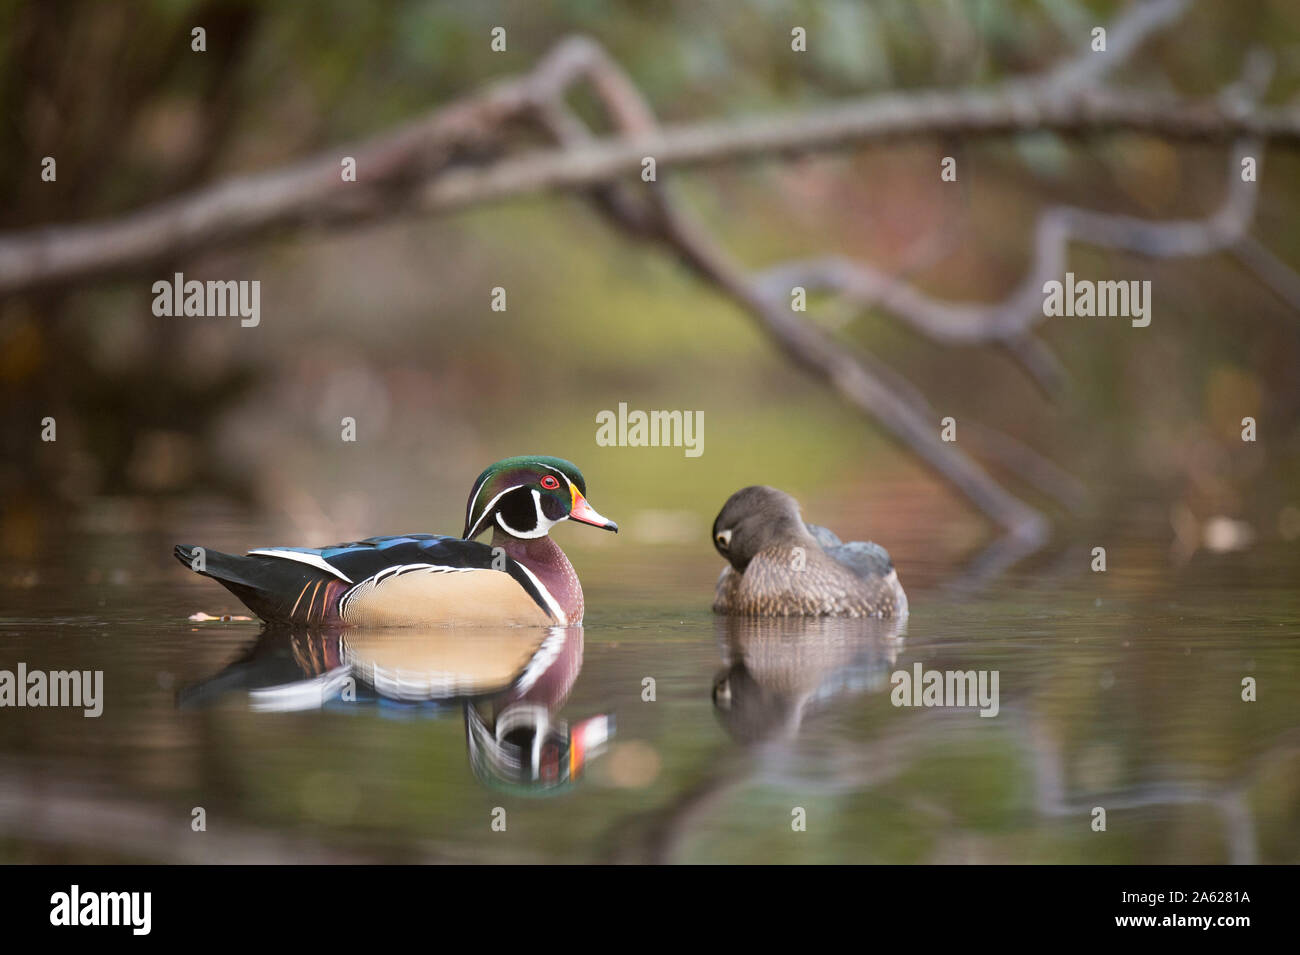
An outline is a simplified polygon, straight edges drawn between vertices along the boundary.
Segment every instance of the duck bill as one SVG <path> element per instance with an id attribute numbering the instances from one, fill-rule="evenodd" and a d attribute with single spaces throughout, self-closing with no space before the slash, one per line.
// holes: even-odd
<path id="1" fill-rule="evenodd" d="M 619 527 L 616 523 L 605 518 L 593 509 L 583 496 L 574 487 L 573 492 L 573 503 L 569 519 L 617 533 Z"/>

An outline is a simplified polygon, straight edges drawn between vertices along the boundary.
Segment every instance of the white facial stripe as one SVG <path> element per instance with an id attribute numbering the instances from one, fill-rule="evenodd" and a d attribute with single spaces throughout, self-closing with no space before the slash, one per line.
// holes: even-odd
<path id="1" fill-rule="evenodd" d="M 484 508 L 484 512 L 471 530 L 467 538 L 474 538 L 481 530 L 480 525 L 486 516 L 493 508 L 503 495 L 526 485 L 517 485 L 506 489 L 495 496 Z M 560 476 L 569 486 L 572 494 L 572 483 L 563 471 L 541 462 L 525 462 L 552 471 Z M 484 481 L 475 492 L 469 507 L 469 513 L 473 513 L 475 505 L 487 481 Z"/>
<path id="2" fill-rule="evenodd" d="M 482 490 L 483 486 L 485 486 L 487 482 L 485 479 L 475 490 L 474 496 L 470 503 L 468 513 L 471 514 L 474 512 L 475 507 L 474 507 Z"/>
<path id="3" fill-rule="evenodd" d="M 542 514 L 538 492 L 532 490 L 537 510 L 538 528 L 546 528 L 542 532 L 525 534 L 511 528 L 498 514 L 497 523 L 505 530 L 514 536 L 527 539 L 543 536 L 558 522 L 550 521 Z M 492 512 L 498 502 L 504 495 L 527 485 L 515 485 L 500 492 L 485 506 L 482 514 L 467 534 L 465 539 L 472 539 L 482 532 L 482 524 Z M 526 464 L 544 468 L 560 476 L 568 487 L 572 496 L 576 487 L 562 470 L 539 461 L 535 462 L 525 462 Z M 483 485 L 480 485 L 471 501 L 469 511 L 472 515 Z"/>
<path id="4" fill-rule="evenodd" d="M 565 483 L 569 490 L 571 498 L 573 497 L 576 492 L 576 490 L 572 482 L 568 478 L 567 476 L 560 472 L 561 477 L 564 479 Z"/>
<path id="5" fill-rule="evenodd" d="M 532 488 L 531 493 L 533 497 L 537 522 L 536 528 L 529 532 L 522 532 L 509 526 L 500 512 L 495 513 L 497 522 L 505 531 L 513 536 L 523 539 L 535 539 L 546 535 L 557 522 L 549 520 L 542 514 L 540 493 Z"/>
<path id="6" fill-rule="evenodd" d="M 540 462 L 525 462 L 525 464 L 534 464 L 538 466 L 546 468 L 564 477 L 567 482 L 569 480 L 562 471 Z M 474 505 L 487 481 L 485 480 L 476 490 L 473 498 L 470 503 L 469 512 L 472 513 L 474 509 Z"/>
<path id="7" fill-rule="evenodd" d="M 494 496 L 490 502 L 486 505 L 483 513 L 472 528 L 466 539 L 472 539 L 482 532 L 482 524 L 492 512 L 499 500 L 506 494 L 525 486 L 526 485 L 517 485 L 506 489 Z"/>

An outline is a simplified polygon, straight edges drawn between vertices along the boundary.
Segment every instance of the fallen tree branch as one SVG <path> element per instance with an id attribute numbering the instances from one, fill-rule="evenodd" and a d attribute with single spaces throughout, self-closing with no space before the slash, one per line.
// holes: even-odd
<path id="1" fill-rule="evenodd" d="M 1126 131 L 1183 139 L 1229 140 L 1246 136 L 1292 144 L 1300 142 L 1300 109 L 1240 108 L 1218 101 L 1192 103 L 1169 95 L 1077 89 L 1066 83 L 1011 83 L 986 91 L 927 91 L 874 96 L 813 110 L 751 119 L 655 129 L 630 80 L 605 70 L 594 82 L 603 101 L 618 117 L 621 135 L 610 139 L 585 138 L 551 149 L 481 164 L 502 151 L 510 124 L 550 102 L 577 77 L 593 78 L 592 66 L 606 56 L 595 43 L 577 36 L 561 43 L 529 73 L 452 104 L 397 130 L 359 144 L 340 146 L 283 169 L 237 177 L 119 218 L 95 223 L 39 227 L 0 235 L 0 295 L 138 271 L 198 250 L 241 241 L 281 228 L 349 225 L 410 212 L 440 213 L 545 190 L 579 190 L 637 177 L 644 156 L 653 155 L 660 171 L 829 150 L 915 137 L 1000 135 L 1045 130 L 1066 133 Z M 357 158 L 358 182 L 341 181 L 340 158 Z"/>
<path id="2" fill-rule="evenodd" d="M 1232 253 L 1293 307 L 1300 303 L 1300 277 L 1247 234 L 1255 216 L 1264 144 L 1257 140 L 1238 141 L 1229 157 L 1224 200 L 1216 211 L 1201 220 L 1153 221 L 1065 206 L 1052 206 L 1040 214 L 1036 227 L 1034 260 L 1024 278 L 1001 302 L 983 304 L 947 302 L 929 295 L 897 276 L 876 267 L 835 256 L 784 264 L 768 269 L 760 279 L 765 292 L 774 298 L 784 296 L 797 286 L 809 291 L 829 291 L 860 307 L 878 307 L 940 343 L 966 345 L 990 342 L 1002 345 L 1048 395 L 1059 392 L 1066 373 L 1048 346 L 1031 334 L 1032 327 L 1044 319 L 1042 300 L 1044 282 L 1062 277 L 1067 269 L 1069 245 L 1073 240 L 1156 258 L 1204 256 L 1221 252 Z M 1226 109 L 1245 110 L 1265 90 L 1272 75 L 1272 60 L 1262 53 L 1247 56 L 1241 79 L 1218 97 Z M 1249 155 L 1256 164 L 1256 178 L 1247 181 L 1242 174 L 1242 161 Z M 1075 74 L 1066 71 L 1049 78 L 1054 85 Z"/>
<path id="3" fill-rule="evenodd" d="M 1143 0 L 1128 6 L 1107 28 L 1108 45 L 1105 52 L 1099 54 L 1092 49 L 1092 39 L 1090 35 L 1076 56 L 1051 71 L 1041 82 L 1057 90 L 1075 89 L 1098 84 L 1131 58 L 1146 39 L 1177 22 L 1186 11 L 1190 0 Z"/>
<path id="4" fill-rule="evenodd" d="M 1074 94 L 1003 89 L 993 92 L 928 92 L 885 95 L 815 111 L 768 116 L 762 119 L 667 127 L 657 136 L 597 141 L 577 149 L 540 150 L 483 167 L 456 169 L 426 185 L 417 199 L 424 212 L 441 213 L 536 192 L 573 190 L 638 174 L 644 157 L 653 156 L 660 171 L 716 165 L 750 159 L 767 159 L 919 138 L 992 136 L 1044 131 L 1070 135 L 1131 132 L 1173 139 L 1224 142 L 1248 136 L 1289 145 L 1300 143 L 1300 110 L 1259 108 L 1237 113 L 1214 103 L 1193 103 L 1163 94 L 1093 91 Z"/>
<path id="5" fill-rule="evenodd" d="M 1300 312 L 1300 275 L 1254 238 L 1246 235 L 1229 250 L 1235 257 L 1296 312 Z"/>
<path id="6" fill-rule="evenodd" d="M 1206 219 L 1158 222 L 1064 206 L 1051 207 L 1041 214 L 1035 232 L 1035 258 L 1025 277 L 1003 301 L 986 304 L 942 301 L 876 267 L 837 256 L 787 263 L 767 270 L 760 278 L 765 296 L 786 297 L 797 285 L 811 292 L 835 292 L 864 307 L 880 307 L 938 342 L 963 345 L 1017 340 L 1043 319 L 1043 284 L 1062 277 L 1068 268 L 1068 245 L 1073 241 L 1160 258 L 1203 256 L 1239 248 L 1254 217 L 1258 184 L 1242 181 L 1240 161 L 1247 154 L 1262 159 L 1262 143 L 1245 142 L 1235 148 L 1228 163 L 1227 196 L 1219 208 Z"/>
<path id="7" fill-rule="evenodd" d="M 1006 491 L 968 455 L 939 439 L 934 413 L 915 389 L 852 355 L 828 333 L 794 315 L 786 300 L 792 286 L 833 288 L 862 302 L 882 304 L 938 340 L 959 342 L 998 341 L 1048 389 L 1058 385 L 1064 371 L 1046 345 L 1030 335 L 1031 326 L 1042 319 L 1042 282 L 1064 274 L 1071 239 L 1162 257 L 1196 255 L 1240 247 L 1254 215 L 1258 185 L 1240 177 L 1240 157 L 1263 150 L 1261 142 L 1237 142 L 1229 171 L 1227 196 L 1219 210 L 1204 220 L 1156 223 L 1062 206 L 1049 209 L 1038 220 L 1035 265 L 1006 302 L 987 306 L 941 303 L 876 269 L 835 257 L 782 267 L 757 276 L 751 275 L 673 201 L 667 184 L 650 186 L 647 199 L 638 205 L 626 183 L 605 183 L 589 193 L 613 222 L 635 237 L 653 239 L 671 248 L 686 265 L 741 306 L 786 355 L 827 382 L 852 405 L 876 419 L 1008 532 L 977 561 L 974 578 L 992 576 L 1040 546 L 1047 536 L 1047 522 L 1040 513 Z M 1076 480 L 1030 449 L 990 428 L 978 429 L 986 453 L 1010 465 L 1016 473 L 1073 510 L 1081 506 L 1084 490 Z M 542 121 L 570 155 L 588 146 L 592 135 L 564 104 L 559 90 L 552 102 L 541 105 Z M 1248 59 L 1243 89 L 1217 99 L 1222 110 L 1238 116 L 1252 108 L 1244 93 L 1257 95 L 1266 84 L 1270 65 Z M 1164 0 L 1136 12 L 1131 10 L 1120 34 L 1166 22 L 1185 5 L 1179 0 Z M 604 84 L 617 86 L 630 98 L 638 95 L 616 64 L 606 59 L 592 63 L 593 79 L 610 73 Z M 616 126 L 647 143 L 655 138 L 645 128 L 649 107 L 635 106 L 636 128 L 629 128 L 606 103 Z M 1079 80 L 1079 74 L 1057 72 L 1044 83 L 1058 94 Z M 446 177 L 428 188 L 435 191 L 446 186 Z M 1159 5 L 1160 16 L 1141 16 Z"/>
<path id="8" fill-rule="evenodd" d="M 872 373 L 867 364 L 857 360 L 831 336 L 795 315 L 784 300 L 768 294 L 758 281 L 672 199 L 669 185 L 660 182 L 645 190 L 640 202 L 624 184 L 605 185 L 591 196 L 616 226 L 637 238 L 655 241 L 671 249 L 681 262 L 740 306 L 787 356 L 829 384 L 851 404 L 881 423 L 1007 531 L 1007 539 L 1017 542 L 1017 556 L 1042 545 L 1049 527 L 1042 515 L 1006 491 L 967 454 L 940 439 L 937 422 L 929 419 L 903 391 Z M 539 120 L 567 147 L 585 140 L 590 134 L 562 102 L 562 91 L 556 90 L 552 102 L 539 105 Z M 640 97 L 617 65 L 607 58 L 593 58 L 588 64 L 597 92 L 613 87 L 632 97 Z M 639 126 L 652 116 L 648 106 L 629 109 L 621 102 L 616 109 L 606 108 L 615 124 L 625 126 L 629 113 Z"/>

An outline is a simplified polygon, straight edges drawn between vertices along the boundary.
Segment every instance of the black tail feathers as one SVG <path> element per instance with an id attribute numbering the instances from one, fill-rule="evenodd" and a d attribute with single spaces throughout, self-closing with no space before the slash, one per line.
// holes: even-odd
<path id="1" fill-rule="evenodd" d="M 217 580 L 257 615 L 270 622 L 295 622 L 295 610 L 308 585 L 326 582 L 335 578 L 315 568 L 296 562 L 268 556 L 237 556 L 193 545 L 175 545 L 174 554 L 179 562 L 196 572 Z M 318 604 L 322 617 L 325 612 L 324 594 Z"/>

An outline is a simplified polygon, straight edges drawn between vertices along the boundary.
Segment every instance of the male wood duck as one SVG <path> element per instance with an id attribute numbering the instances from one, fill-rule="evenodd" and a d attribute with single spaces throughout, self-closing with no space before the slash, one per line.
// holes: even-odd
<path id="1" fill-rule="evenodd" d="M 470 491 L 462 538 L 427 534 L 379 537 L 322 548 L 288 547 L 261 548 L 239 556 L 178 544 L 174 554 L 185 565 L 220 582 L 265 621 L 319 626 L 496 625 L 548 626 L 581 624 L 585 605 L 579 579 L 564 553 L 547 534 L 560 521 L 570 520 L 617 532 L 617 525 L 598 514 L 585 500 L 586 482 L 577 467 L 564 459 L 542 456 L 522 456 L 500 460 L 483 471 Z M 490 527 L 493 532 L 490 545 L 474 540 Z"/>
<path id="2" fill-rule="evenodd" d="M 908 614 L 908 603 L 888 552 L 872 542 L 843 542 L 830 530 L 803 522 L 797 501 L 788 494 L 767 486 L 750 486 L 735 492 L 725 504 L 713 524 L 713 545 L 729 563 L 717 581 L 713 608 L 716 613 L 757 616 L 811 616 L 902 617 Z"/>

